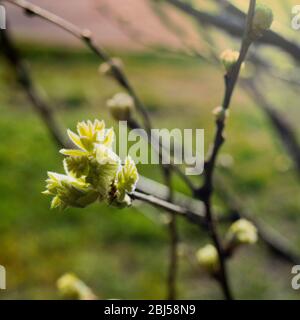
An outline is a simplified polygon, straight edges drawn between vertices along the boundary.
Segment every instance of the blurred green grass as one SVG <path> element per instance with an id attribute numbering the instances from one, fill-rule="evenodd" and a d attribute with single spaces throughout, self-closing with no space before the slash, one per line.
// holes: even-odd
<path id="1" fill-rule="evenodd" d="M 40 120 L 33 112 L 24 95 L 16 85 L 10 72 L 1 61 L 0 68 L 0 113 L 0 264 L 6 266 L 8 275 L 8 290 L 0 292 L 0 299 L 58 299 L 55 285 L 56 279 L 65 272 L 74 272 L 92 287 L 101 298 L 140 299 L 165 298 L 168 245 L 168 236 L 159 214 L 152 208 L 145 206 L 142 214 L 138 207 L 120 211 L 98 204 L 83 210 L 70 209 L 65 212 L 49 211 L 49 200 L 41 195 L 47 170 L 62 171 L 61 157 Z M 227 132 L 228 141 L 221 153 L 233 156 L 234 164 L 230 169 L 223 169 L 223 174 L 243 200 L 248 209 L 287 236 L 295 248 L 300 252 L 299 188 L 297 179 L 282 148 L 268 122 L 260 110 L 240 92 L 235 96 Z M 222 76 L 221 72 L 193 59 L 173 58 L 144 53 L 123 53 L 122 58 L 125 62 L 126 70 L 151 113 L 155 127 L 177 128 L 205 128 L 206 150 L 214 129 L 212 111 L 221 101 L 223 90 Z M 106 99 L 120 90 L 113 82 L 100 76 L 97 71 L 98 61 L 86 51 L 44 47 L 22 44 L 22 51 L 28 60 L 34 77 L 50 103 L 54 105 L 61 122 L 73 129 L 78 120 L 100 118 L 113 125 L 105 106 Z M 230 263 L 231 278 L 236 296 L 242 299 L 296 299 L 300 296 L 290 286 L 290 266 L 274 258 L 260 245 L 240 251 Z M 219 288 L 183 256 L 180 260 L 179 297 L 197 299 L 222 298 Z M 181 240 L 195 250 L 208 241 L 205 234 L 180 220 Z M 151 166 L 139 166 L 139 172 L 160 180 L 159 170 Z M 176 180 L 177 189 L 185 191 L 184 186 Z"/>

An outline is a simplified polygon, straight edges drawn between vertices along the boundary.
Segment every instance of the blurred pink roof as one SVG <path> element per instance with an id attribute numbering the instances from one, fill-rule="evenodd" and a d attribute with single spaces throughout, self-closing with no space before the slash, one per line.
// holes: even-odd
<path id="1" fill-rule="evenodd" d="M 149 44 L 162 44 L 174 47 L 180 46 L 180 41 L 174 33 L 166 28 L 160 20 L 153 12 L 149 5 L 147 0 L 40 0 L 31 0 L 31 2 L 49 10 L 54 13 L 67 19 L 82 28 L 87 28 L 91 30 L 96 41 L 103 45 L 113 47 L 138 48 L 142 47 L 136 39 L 142 36 L 142 41 Z M 36 17 L 27 17 L 20 9 L 9 4 L 7 8 L 9 22 L 12 29 L 18 37 L 31 40 L 70 45 L 80 44 L 79 41 L 58 28 L 43 21 Z M 190 24 L 174 10 L 170 10 L 170 16 L 185 28 Z M 133 33 L 137 31 L 136 37 Z"/>

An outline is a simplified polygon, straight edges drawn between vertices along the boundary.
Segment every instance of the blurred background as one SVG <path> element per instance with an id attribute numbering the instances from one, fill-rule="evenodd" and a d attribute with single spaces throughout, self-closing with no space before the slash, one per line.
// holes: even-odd
<path id="1" fill-rule="evenodd" d="M 41 119 L 34 111 L 7 62 L 1 55 L 0 62 L 0 223 L 0 264 L 7 268 L 7 291 L 0 291 L 0 299 L 59 299 L 55 283 L 64 272 L 74 272 L 90 286 L 103 299 L 162 299 L 166 297 L 166 288 L 169 242 L 164 216 L 150 206 L 138 204 L 132 208 L 119 211 L 105 205 L 95 204 L 83 210 L 69 209 L 65 212 L 49 211 L 49 199 L 41 195 L 48 170 L 60 172 L 62 158 Z M 221 103 L 224 90 L 222 66 L 214 60 L 226 48 L 240 49 L 240 40 L 222 28 L 207 22 L 203 24 L 171 1 L 137 0 L 67 0 L 32 0 L 32 2 L 61 16 L 81 27 L 90 29 L 98 43 L 114 57 L 120 57 L 124 63 L 125 70 L 150 112 L 155 128 L 205 128 L 205 146 L 208 150 L 214 131 L 213 109 Z M 250 57 L 233 100 L 226 133 L 227 140 L 218 163 L 218 172 L 243 205 L 246 210 L 282 235 L 294 252 L 300 254 L 300 214 L 298 145 L 299 139 L 299 64 L 300 32 L 291 28 L 292 8 L 298 1 L 276 0 L 263 0 L 273 9 L 275 18 L 272 30 L 282 37 L 279 46 L 262 43 L 252 48 Z M 114 82 L 98 72 L 100 61 L 75 38 L 38 18 L 28 16 L 19 8 L 6 4 L 8 23 L 14 41 L 26 63 L 42 96 L 53 108 L 61 124 L 74 130 L 77 121 L 96 118 L 106 120 L 110 126 L 116 125 L 107 112 L 106 100 L 121 90 Z M 298 299 L 300 293 L 291 288 L 291 263 L 275 256 L 261 240 L 258 245 L 241 250 L 229 263 L 233 291 L 238 299 Z M 182 255 L 179 261 L 178 296 L 182 299 L 220 299 L 222 295 L 216 283 L 207 277 L 194 260 Z M 205 0 L 178 0 L 200 12 L 219 17 L 228 22 L 241 21 L 228 12 L 227 1 Z M 207 234 L 181 220 L 179 225 L 181 242 L 192 253 L 208 241 Z M 158 167 L 139 165 L 139 172 L 158 181 L 163 181 Z M 274 119 L 274 113 L 291 131 L 294 138 L 292 147 L 290 137 Z M 226 205 L 217 194 L 214 200 L 218 211 L 225 211 Z M 229 1 L 245 12 L 249 1 Z M 175 179 L 176 190 L 189 194 L 181 181 Z"/>

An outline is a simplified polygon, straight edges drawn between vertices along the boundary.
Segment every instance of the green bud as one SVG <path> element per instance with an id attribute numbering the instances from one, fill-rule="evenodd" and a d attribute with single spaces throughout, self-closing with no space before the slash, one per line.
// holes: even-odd
<path id="1" fill-rule="evenodd" d="M 229 229 L 227 235 L 227 237 L 229 244 L 234 246 L 238 245 L 249 244 L 254 244 L 258 241 L 257 228 L 251 222 L 245 219 L 240 219 L 232 224 Z"/>
<path id="2" fill-rule="evenodd" d="M 119 93 L 114 96 L 114 97 L 109 100 L 108 99 L 107 105 L 112 116 L 115 120 L 120 121 L 125 121 L 130 119 L 133 111 L 134 111 L 135 107 L 133 98 L 129 95 L 125 93 Z"/>
<path id="3" fill-rule="evenodd" d="M 211 273 L 216 273 L 219 269 L 219 260 L 218 253 L 214 245 L 209 244 L 204 247 L 198 250 L 196 254 L 197 262 L 198 260 L 199 265 Z"/>
<path id="4" fill-rule="evenodd" d="M 274 18 L 272 10 L 267 6 L 262 4 L 258 4 L 256 7 L 253 21 L 253 25 L 252 29 L 255 36 L 260 36 L 264 31 L 269 30 L 271 26 Z"/>
<path id="5" fill-rule="evenodd" d="M 227 73 L 228 73 L 237 62 L 239 58 L 240 54 L 238 51 L 234 51 L 230 49 L 226 49 L 228 50 L 223 51 L 220 56 L 220 59 Z"/>
<path id="6" fill-rule="evenodd" d="M 89 287 L 77 277 L 74 274 L 68 273 L 58 279 L 57 283 L 57 287 L 59 291 L 63 298 L 67 299 L 80 300 L 95 300 L 95 296 Z"/>

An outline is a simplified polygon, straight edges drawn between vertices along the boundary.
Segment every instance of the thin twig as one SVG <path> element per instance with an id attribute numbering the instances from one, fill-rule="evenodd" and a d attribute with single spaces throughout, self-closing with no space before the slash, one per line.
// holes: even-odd
<path id="1" fill-rule="evenodd" d="M 100 47 L 95 43 L 89 30 L 85 29 L 82 30 L 75 25 L 64 19 L 44 9 L 25 0 L 4 0 L 25 10 L 25 12 L 31 15 L 35 15 L 59 27 L 72 35 L 80 40 L 93 52 L 103 61 L 111 65 L 112 71 L 112 75 L 119 85 L 124 89 L 134 98 L 137 109 L 141 115 L 143 119 L 145 127 L 149 131 L 151 127 L 151 122 L 148 114 L 144 105 L 141 101 L 133 87 L 129 81 L 123 70 L 113 63 L 109 55 Z"/>
<path id="2" fill-rule="evenodd" d="M 177 215 L 183 217 L 194 224 L 198 225 L 198 226 L 202 227 L 206 225 L 204 217 L 201 213 L 195 212 L 188 209 L 179 205 L 174 204 L 154 196 L 137 191 L 135 191 L 131 196 L 133 200 L 140 200 L 149 204 L 155 207 L 162 209 L 175 215 Z"/>
<path id="3" fill-rule="evenodd" d="M 223 134 L 225 127 L 226 116 L 222 117 L 217 117 L 216 124 L 217 127 L 214 142 L 211 153 L 205 165 L 204 178 L 204 183 L 197 194 L 199 198 L 203 200 L 205 207 L 208 226 L 219 257 L 220 265 L 220 270 L 218 279 L 223 290 L 224 296 L 228 299 L 232 299 L 232 295 L 229 282 L 226 265 L 226 256 L 218 233 L 214 215 L 212 211 L 212 206 L 211 201 L 213 190 L 213 176 L 217 158 L 220 149 L 224 142 Z M 250 0 L 250 2 L 245 30 L 238 61 L 225 76 L 225 92 L 222 107 L 225 113 L 230 106 L 231 100 L 238 78 L 242 64 L 245 59 L 252 40 L 251 40 L 250 36 L 255 9 L 256 0 Z"/>
<path id="4" fill-rule="evenodd" d="M 239 75 L 241 67 L 245 59 L 252 41 L 248 34 L 250 34 L 255 7 L 256 2 L 251 0 L 250 5 L 249 13 L 246 25 L 246 29 L 243 40 L 238 61 L 232 68 L 224 77 L 225 83 L 225 93 L 222 105 L 222 107 L 225 111 L 225 113 L 229 109 L 232 97 Z M 212 192 L 212 187 L 213 175 L 216 163 L 216 160 L 220 149 L 224 142 L 224 138 L 223 133 L 225 128 L 225 124 L 226 116 L 224 117 L 218 117 L 216 121 L 217 129 L 212 150 L 208 160 L 206 161 L 205 168 L 205 181 L 203 189 L 204 192 Z"/>
<path id="5" fill-rule="evenodd" d="M 177 227 L 177 223 L 176 216 L 170 214 L 168 223 L 170 238 L 170 257 L 169 261 L 168 280 L 168 297 L 167 295 L 168 300 L 176 300 L 176 283 L 178 264 L 178 247 L 179 237 Z M 172 203 L 174 202 L 174 192 L 172 182 L 172 172 L 169 167 L 162 167 L 166 185 L 169 191 L 168 194 L 168 201 Z"/>
<path id="6" fill-rule="evenodd" d="M 271 104 L 268 100 L 262 93 L 257 85 L 252 80 L 248 79 L 243 81 L 243 84 L 245 84 L 245 89 L 257 104 L 259 104 L 265 112 L 272 124 L 278 134 L 278 136 L 282 142 L 282 146 L 283 145 L 293 161 L 299 178 L 300 176 L 300 146 L 295 133 L 292 127 L 288 122 L 285 116 L 279 113 Z"/>
<path id="7" fill-rule="evenodd" d="M 141 31 L 134 27 L 130 20 L 128 21 L 122 17 L 117 15 L 108 5 L 102 4 L 98 9 L 101 15 L 106 18 L 109 17 L 111 21 L 115 23 L 119 31 L 121 32 L 130 40 L 134 39 L 135 43 L 139 44 L 145 49 L 149 50 L 158 56 L 164 55 L 170 57 L 178 57 L 187 56 L 190 58 L 201 58 L 204 62 L 208 59 L 198 50 L 192 49 L 185 45 L 183 49 L 175 48 L 168 46 L 152 44 L 148 43 L 145 34 Z M 178 40 L 180 39 L 177 33 Z"/>
<path id="8" fill-rule="evenodd" d="M 181 179 L 188 187 L 193 193 L 197 189 L 192 180 L 183 172 L 179 166 L 175 165 L 172 157 L 170 157 L 170 162 L 171 163 L 167 164 L 168 168 L 178 175 Z M 148 132 L 146 132 L 149 145 L 152 147 L 154 152 L 158 155 L 159 159 L 163 158 L 162 157 L 162 149 L 164 149 L 168 151 L 159 138 L 159 137 L 154 136 L 150 136 Z M 132 129 L 143 129 L 136 119 L 132 118 L 130 118 L 127 123 L 129 128 Z"/>
<path id="9" fill-rule="evenodd" d="M 246 15 L 243 12 L 243 19 L 228 19 L 228 15 L 216 15 L 197 9 L 190 4 L 185 1 L 179 0 L 165 0 L 165 1 L 193 18 L 198 21 L 202 24 L 209 25 L 213 26 L 233 36 L 238 38 L 242 37 L 244 29 L 244 23 Z M 264 33 L 263 37 L 259 39 L 259 43 L 274 46 L 281 49 L 288 54 L 298 62 L 300 61 L 300 48 L 299 44 L 287 39 L 279 34 L 273 31 L 269 30 Z"/>
<path id="10" fill-rule="evenodd" d="M 38 113 L 48 129 L 48 131 L 60 148 L 61 147 L 65 147 L 67 143 L 64 138 L 61 127 L 58 122 L 54 114 L 54 111 L 41 96 L 38 90 L 34 84 L 31 78 L 30 74 L 26 65 L 21 58 L 17 49 L 11 40 L 10 35 L 8 29 L 4 30 L 0 30 L 0 42 L 1 52 L 15 73 L 19 83 L 23 88 L 35 111 Z"/>
<path id="11" fill-rule="evenodd" d="M 177 272 L 178 258 L 177 251 L 178 243 L 178 235 L 176 219 L 175 215 L 170 214 L 169 217 L 169 222 L 168 222 L 170 238 L 170 256 L 167 281 L 168 294 L 167 296 L 168 300 L 176 300 L 176 282 Z M 164 165 L 162 163 L 162 152 L 161 147 L 164 147 L 159 139 L 154 141 L 147 134 L 149 144 L 153 147 L 154 151 L 158 154 L 160 166 L 164 177 L 167 188 L 167 201 L 173 204 L 174 198 L 174 192 L 172 184 L 172 169 L 176 167 L 171 165 L 172 164 Z M 129 127 L 132 129 L 139 129 L 141 128 L 139 124 L 136 120 L 131 117 L 128 122 Z M 184 175 L 184 179 L 187 179 L 188 184 L 192 182 Z M 180 168 L 178 172 L 181 172 Z M 194 188 L 192 185 L 192 191 Z"/>

